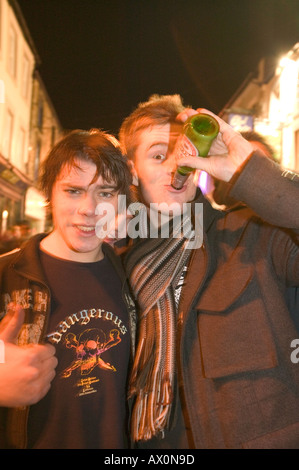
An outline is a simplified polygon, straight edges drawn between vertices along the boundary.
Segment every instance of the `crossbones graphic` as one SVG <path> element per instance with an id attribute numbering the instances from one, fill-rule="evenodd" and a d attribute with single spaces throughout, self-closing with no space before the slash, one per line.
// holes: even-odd
<path id="1" fill-rule="evenodd" d="M 72 332 L 65 336 L 65 344 L 67 348 L 75 348 L 77 358 L 73 361 L 71 365 L 62 372 L 61 376 L 65 378 L 69 377 L 74 370 L 80 368 L 81 375 L 88 375 L 97 365 L 100 369 L 116 371 L 115 367 L 104 361 L 100 356 L 107 350 L 121 342 L 120 333 L 116 328 L 109 331 L 109 339 L 107 342 L 106 334 L 101 330 L 93 328 L 95 329 L 87 329 L 80 334 L 78 338 Z"/>

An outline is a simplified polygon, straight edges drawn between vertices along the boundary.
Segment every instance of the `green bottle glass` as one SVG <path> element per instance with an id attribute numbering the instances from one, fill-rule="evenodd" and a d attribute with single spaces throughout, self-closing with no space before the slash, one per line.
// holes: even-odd
<path id="1" fill-rule="evenodd" d="M 205 157 L 207 156 L 213 141 L 219 132 L 219 125 L 216 119 L 207 114 L 199 113 L 188 118 L 183 127 L 182 134 L 180 135 L 176 144 L 175 152 L 179 155 L 184 156 L 196 156 Z M 171 186 L 178 190 L 182 188 L 190 173 L 194 171 L 192 168 L 184 166 L 178 166 L 172 180 Z"/>

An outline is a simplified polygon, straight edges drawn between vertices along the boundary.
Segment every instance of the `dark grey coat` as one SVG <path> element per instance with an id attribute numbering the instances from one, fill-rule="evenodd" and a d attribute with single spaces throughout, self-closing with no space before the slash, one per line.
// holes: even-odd
<path id="1" fill-rule="evenodd" d="M 231 183 L 231 196 L 244 202 L 248 207 L 229 212 L 216 211 L 201 197 L 198 201 L 204 203 L 204 247 L 193 252 L 182 294 L 179 312 L 178 346 L 177 353 L 180 385 L 185 401 L 184 414 L 190 425 L 190 440 L 196 448 L 299 448 L 299 364 L 291 362 L 291 341 L 299 336 L 285 303 L 286 289 L 291 286 L 299 286 L 299 177 L 290 173 L 284 173 L 269 160 L 255 153 Z"/>

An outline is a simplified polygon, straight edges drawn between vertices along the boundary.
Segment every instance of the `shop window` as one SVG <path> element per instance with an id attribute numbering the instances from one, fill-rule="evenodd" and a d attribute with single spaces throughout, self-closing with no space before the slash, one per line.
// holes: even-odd
<path id="1" fill-rule="evenodd" d="M 36 142 L 35 154 L 34 163 L 34 179 L 37 179 L 39 174 L 40 157 L 41 149 L 41 141 L 39 138 Z"/>
<path id="2" fill-rule="evenodd" d="M 26 138 L 26 133 L 24 129 L 20 127 L 19 133 L 18 144 L 17 142 L 18 148 L 16 164 L 20 169 L 26 169 L 26 164 L 28 160 L 28 151 L 27 153 L 25 148 Z"/>
<path id="3" fill-rule="evenodd" d="M 15 30 L 11 25 L 9 29 L 8 46 L 8 71 L 13 78 L 16 78 L 17 72 L 17 34 Z"/>
<path id="4" fill-rule="evenodd" d="M 13 131 L 14 117 L 12 113 L 9 109 L 7 109 L 5 119 L 5 128 L 3 138 L 3 153 L 5 157 L 5 158 L 10 159 L 11 157 L 11 151 L 12 143 Z"/>
<path id="5" fill-rule="evenodd" d="M 25 54 L 23 58 L 22 70 L 22 74 L 21 91 L 22 97 L 26 100 L 28 96 L 29 85 L 30 69 L 30 63 L 28 58 Z"/>
<path id="6" fill-rule="evenodd" d="M 3 236 L 5 232 L 9 232 L 16 223 L 21 217 L 21 201 L 17 201 L 5 196 L 0 195 L 0 228 L 1 236 Z"/>
<path id="7" fill-rule="evenodd" d="M 56 134 L 56 130 L 55 126 L 52 126 L 51 129 L 51 149 L 55 144 Z"/>
<path id="8" fill-rule="evenodd" d="M 44 106 L 43 101 L 40 97 L 38 104 L 37 121 L 37 125 L 40 130 L 42 130 L 43 124 Z"/>

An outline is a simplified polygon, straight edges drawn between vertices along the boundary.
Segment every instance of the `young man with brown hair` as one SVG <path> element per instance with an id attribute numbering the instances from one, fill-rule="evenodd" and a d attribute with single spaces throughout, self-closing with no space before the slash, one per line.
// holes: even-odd
<path id="1" fill-rule="evenodd" d="M 206 110 L 195 110 L 184 107 L 179 96 L 156 96 L 138 106 L 124 122 L 120 130 L 120 139 L 123 150 L 133 162 L 140 200 L 150 209 L 152 204 L 191 204 L 193 212 L 190 220 L 196 225 L 196 205 L 203 206 L 203 244 L 191 250 L 188 237 L 144 238 L 133 246 L 126 259 L 126 267 L 139 309 L 138 341 L 130 388 L 134 404 L 131 427 L 132 437 L 138 448 L 234 448 L 299 448 L 299 366 L 291 361 L 291 344 L 297 333 L 286 304 L 285 295 L 288 286 L 299 286 L 299 177 L 292 172 L 284 172 L 221 119 Z M 178 160 L 175 147 L 183 122 L 198 111 L 210 113 L 218 120 L 220 131 L 211 148 L 209 158 L 185 157 Z M 173 174 L 178 164 L 205 171 L 214 178 L 229 182 L 229 196 L 245 204 L 237 211 L 220 211 L 213 208 L 195 185 L 192 174 L 178 192 L 171 184 Z"/>
<path id="2" fill-rule="evenodd" d="M 126 387 L 129 364 L 134 345 L 135 313 L 120 261 L 115 255 L 112 248 L 104 242 L 105 232 L 103 225 L 113 222 L 118 212 L 118 196 L 129 197 L 131 178 L 130 170 L 116 140 L 110 135 L 96 129 L 89 131 L 75 130 L 61 140 L 51 151 L 42 166 L 41 187 L 50 205 L 53 219 L 53 230 L 49 233 L 35 235 L 20 248 L 0 258 L 1 293 L 1 311 L 4 319 L 0 325 L 0 336 L 5 345 L 5 361 L 0 367 L 1 440 L 1 446 L 13 448 L 75 449 L 124 448 L 128 446 L 126 433 L 127 413 Z M 20 357 L 30 361 L 30 367 L 23 368 Z M 11 343 L 18 332 L 18 346 Z M 32 373 L 37 383 L 32 391 Z M 109 215 L 104 215 L 108 207 Z"/>

